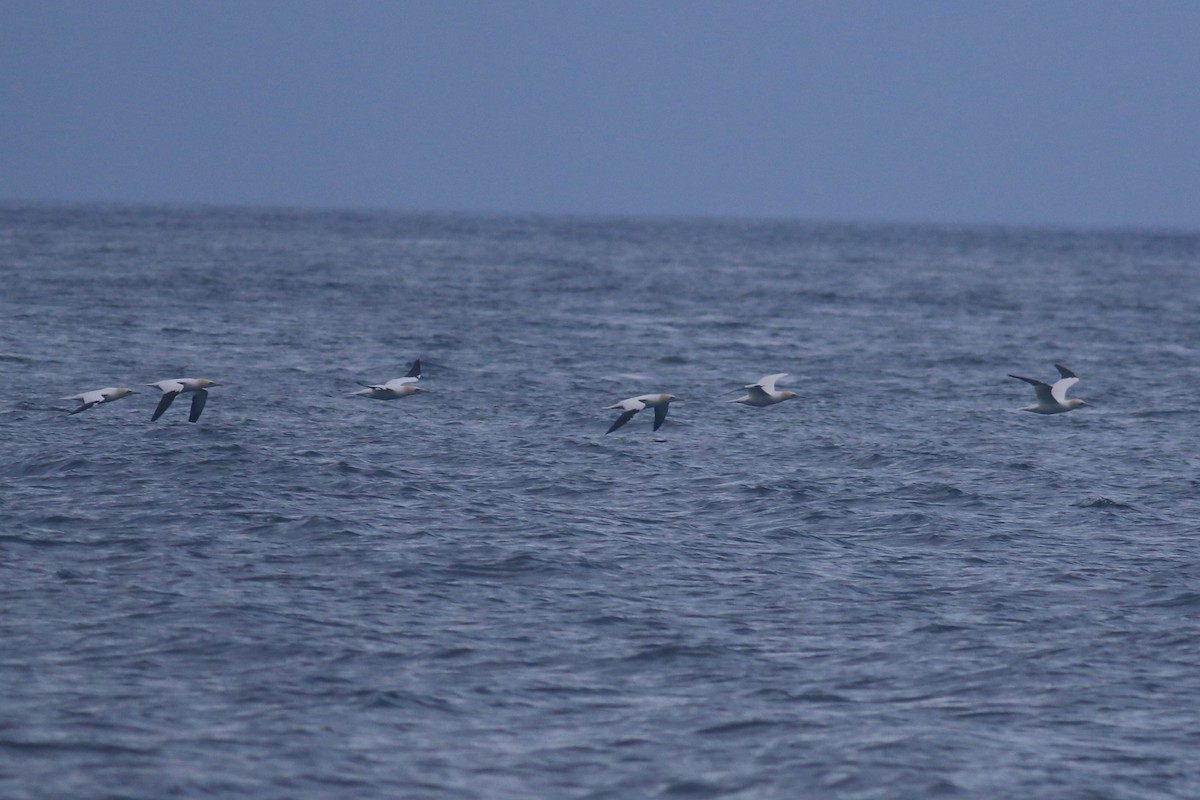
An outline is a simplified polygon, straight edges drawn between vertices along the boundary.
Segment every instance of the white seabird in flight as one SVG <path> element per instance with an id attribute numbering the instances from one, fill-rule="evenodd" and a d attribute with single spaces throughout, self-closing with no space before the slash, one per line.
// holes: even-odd
<path id="1" fill-rule="evenodd" d="M 383 384 L 372 385 L 363 384 L 365 388 L 359 391 L 351 393 L 351 396 L 360 396 L 380 400 L 390 400 L 397 399 L 427 390 L 416 385 L 421 375 L 421 366 L 420 359 L 416 359 L 405 377 L 391 380 Z"/>
<path id="2" fill-rule="evenodd" d="M 755 407 L 763 407 L 773 405 L 797 397 L 796 393 L 788 390 L 775 391 L 775 384 L 780 379 L 786 377 L 789 373 L 779 373 L 761 377 L 758 382 L 744 386 L 749 391 L 746 395 L 730 402 L 743 404 Z"/>
<path id="3" fill-rule="evenodd" d="M 663 393 L 655 393 L 629 398 L 607 407 L 609 409 L 622 409 L 623 412 L 606 432 L 611 433 L 624 425 L 638 412 L 648 407 L 653 408 L 655 413 L 654 417 L 653 430 L 657 431 L 667 416 L 670 401 L 679 400 L 674 395 Z"/>
<path id="4" fill-rule="evenodd" d="M 1076 398 L 1066 399 L 1066 391 L 1080 380 L 1072 371 L 1061 365 L 1054 364 L 1062 377 L 1052 385 L 1030 378 L 1009 374 L 1010 377 L 1022 380 L 1034 386 L 1038 402 L 1032 405 L 1024 407 L 1018 410 L 1041 414 L 1050 414 L 1063 413 L 1085 405 L 1085 401 Z"/>
<path id="5" fill-rule="evenodd" d="M 88 410 L 96 405 L 111 402 L 136 392 L 126 387 L 109 387 L 85 392 L 62 399 L 80 401 L 80 405 L 68 413 L 72 415 Z"/>
<path id="6" fill-rule="evenodd" d="M 221 385 L 205 378 L 180 378 L 161 381 L 147 385 L 160 389 L 163 393 L 156 409 L 151 417 L 151 421 L 155 421 L 167 410 L 179 394 L 193 393 L 189 416 L 189 422 L 196 422 L 204 409 L 208 395 L 207 388 Z"/>

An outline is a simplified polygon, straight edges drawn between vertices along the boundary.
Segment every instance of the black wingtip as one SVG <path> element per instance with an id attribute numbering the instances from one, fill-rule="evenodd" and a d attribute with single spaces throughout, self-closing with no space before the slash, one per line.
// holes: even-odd
<path id="1" fill-rule="evenodd" d="M 420 378 L 421 376 L 421 362 L 419 358 L 413 361 L 413 364 L 405 377 Z"/>
<path id="2" fill-rule="evenodd" d="M 1062 378 L 1073 378 L 1077 377 L 1074 372 L 1067 368 L 1059 364 L 1054 364 L 1059 373 Z"/>
<path id="3" fill-rule="evenodd" d="M 152 422 L 157 420 L 166 410 L 172 403 L 178 393 L 176 392 L 166 392 L 161 398 L 157 407 L 151 418 Z"/>
<path id="4" fill-rule="evenodd" d="M 198 420 L 205 406 L 207 399 L 209 393 L 205 390 L 201 389 L 194 393 L 191 404 L 189 415 L 189 422 L 194 423 Z"/>
<path id="5" fill-rule="evenodd" d="M 626 411 L 620 415 L 606 432 L 606 435 L 618 429 L 627 423 L 633 417 L 637 410 L 633 411 Z"/>

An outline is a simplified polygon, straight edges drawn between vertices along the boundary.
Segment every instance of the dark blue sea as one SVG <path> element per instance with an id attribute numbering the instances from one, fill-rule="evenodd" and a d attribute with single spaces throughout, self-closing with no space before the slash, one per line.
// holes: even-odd
<path id="1" fill-rule="evenodd" d="M 1200 234 L 1183 232 L 93 206 L 8 206 L 0 219 L 0 798 L 513 799 L 541 798 L 1197 798 L 1200 779 Z M 1053 381 L 1057 362 L 1074 369 L 1086 408 L 1050 417 L 1020 412 L 1034 392 L 1007 372 Z M 153 424 L 157 380 L 185 376 L 215 379 L 203 417 L 189 424 L 184 398 Z M 608 436 L 615 401 L 653 391 L 681 396 L 657 433 L 647 412 Z M 428 392 L 388 403 L 349 396 L 359 385 L 396 378 L 419 356 Z M 729 403 L 741 386 L 776 371 L 800 398 L 762 410 Z M 140 393 L 70 416 L 68 394 L 122 385 Z"/>

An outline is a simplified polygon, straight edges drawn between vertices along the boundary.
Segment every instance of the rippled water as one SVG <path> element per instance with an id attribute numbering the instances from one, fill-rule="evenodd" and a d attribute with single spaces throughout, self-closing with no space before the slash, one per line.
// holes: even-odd
<path id="1" fill-rule="evenodd" d="M 1176 233 L 132 208 L 0 207 L 0 436 L 0 797 L 129 798 L 1200 797 L 1200 555 L 1196 386 L 1200 377 L 1200 235 Z M 1006 372 L 1052 380 L 1056 361 L 1071 366 L 1091 407 L 1049 418 L 1016 412 L 1033 394 Z M 157 391 L 142 384 L 183 375 L 219 380 L 198 424 L 176 407 L 151 424 Z M 646 413 L 607 437 L 614 401 L 655 390 L 683 396 L 656 434 Z M 420 355 L 430 393 L 388 403 L 348 397 L 360 382 L 395 378 Z M 774 371 L 802 398 L 764 410 L 729 404 L 732 389 Z M 72 417 L 62 396 L 113 384 L 144 392 Z"/>

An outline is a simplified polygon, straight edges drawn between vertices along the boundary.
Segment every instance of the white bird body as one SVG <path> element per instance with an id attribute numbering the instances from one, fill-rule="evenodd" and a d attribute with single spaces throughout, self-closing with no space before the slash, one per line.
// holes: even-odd
<path id="1" fill-rule="evenodd" d="M 776 391 L 775 385 L 778 380 L 786 377 L 789 373 L 779 373 L 762 377 L 757 382 L 744 386 L 749 391 L 746 395 L 730 402 L 743 404 L 754 407 L 764 407 L 780 403 L 786 400 L 797 397 L 796 393 L 788 390 Z"/>
<path id="2" fill-rule="evenodd" d="M 397 378 L 383 384 L 369 385 L 359 391 L 353 392 L 351 396 L 363 396 L 371 399 L 386 400 L 397 399 L 428 390 L 417 386 L 417 378 Z"/>
<path id="3" fill-rule="evenodd" d="M 680 399 L 673 395 L 664 393 L 653 393 L 625 399 L 607 407 L 609 409 L 621 409 L 623 412 L 606 432 L 611 433 L 624 425 L 637 413 L 646 408 L 653 408 L 655 412 L 655 417 L 652 430 L 657 431 L 667 416 L 670 402 Z"/>
<path id="4" fill-rule="evenodd" d="M 364 389 L 351 393 L 351 396 L 360 396 L 380 400 L 393 400 L 428 391 L 416 385 L 421 375 L 421 368 L 420 359 L 416 359 L 406 376 L 390 380 L 382 384 L 364 384 Z"/>
<path id="5" fill-rule="evenodd" d="M 81 405 L 68 413 L 73 415 L 89 409 L 96 405 L 114 401 L 133 393 L 131 389 L 124 387 L 109 387 L 76 394 L 62 399 L 79 401 Z"/>
<path id="6" fill-rule="evenodd" d="M 160 389 L 163 394 L 157 407 L 150 420 L 155 422 L 169 407 L 179 395 L 189 393 L 193 394 L 189 416 L 189 422 L 196 422 L 205 407 L 208 395 L 207 388 L 221 385 L 207 378 L 179 378 L 165 380 L 146 385 Z"/>
<path id="7" fill-rule="evenodd" d="M 1054 364 L 1062 377 L 1052 385 L 1033 379 L 1011 374 L 1008 376 L 1027 382 L 1034 386 L 1038 402 L 1032 405 L 1023 407 L 1018 410 L 1041 414 L 1054 414 L 1067 412 L 1088 404 L 1079 398 L 1066 399 L 1066 392 L 1080 380 L 1072 371 L 1061 365 Z"/>

